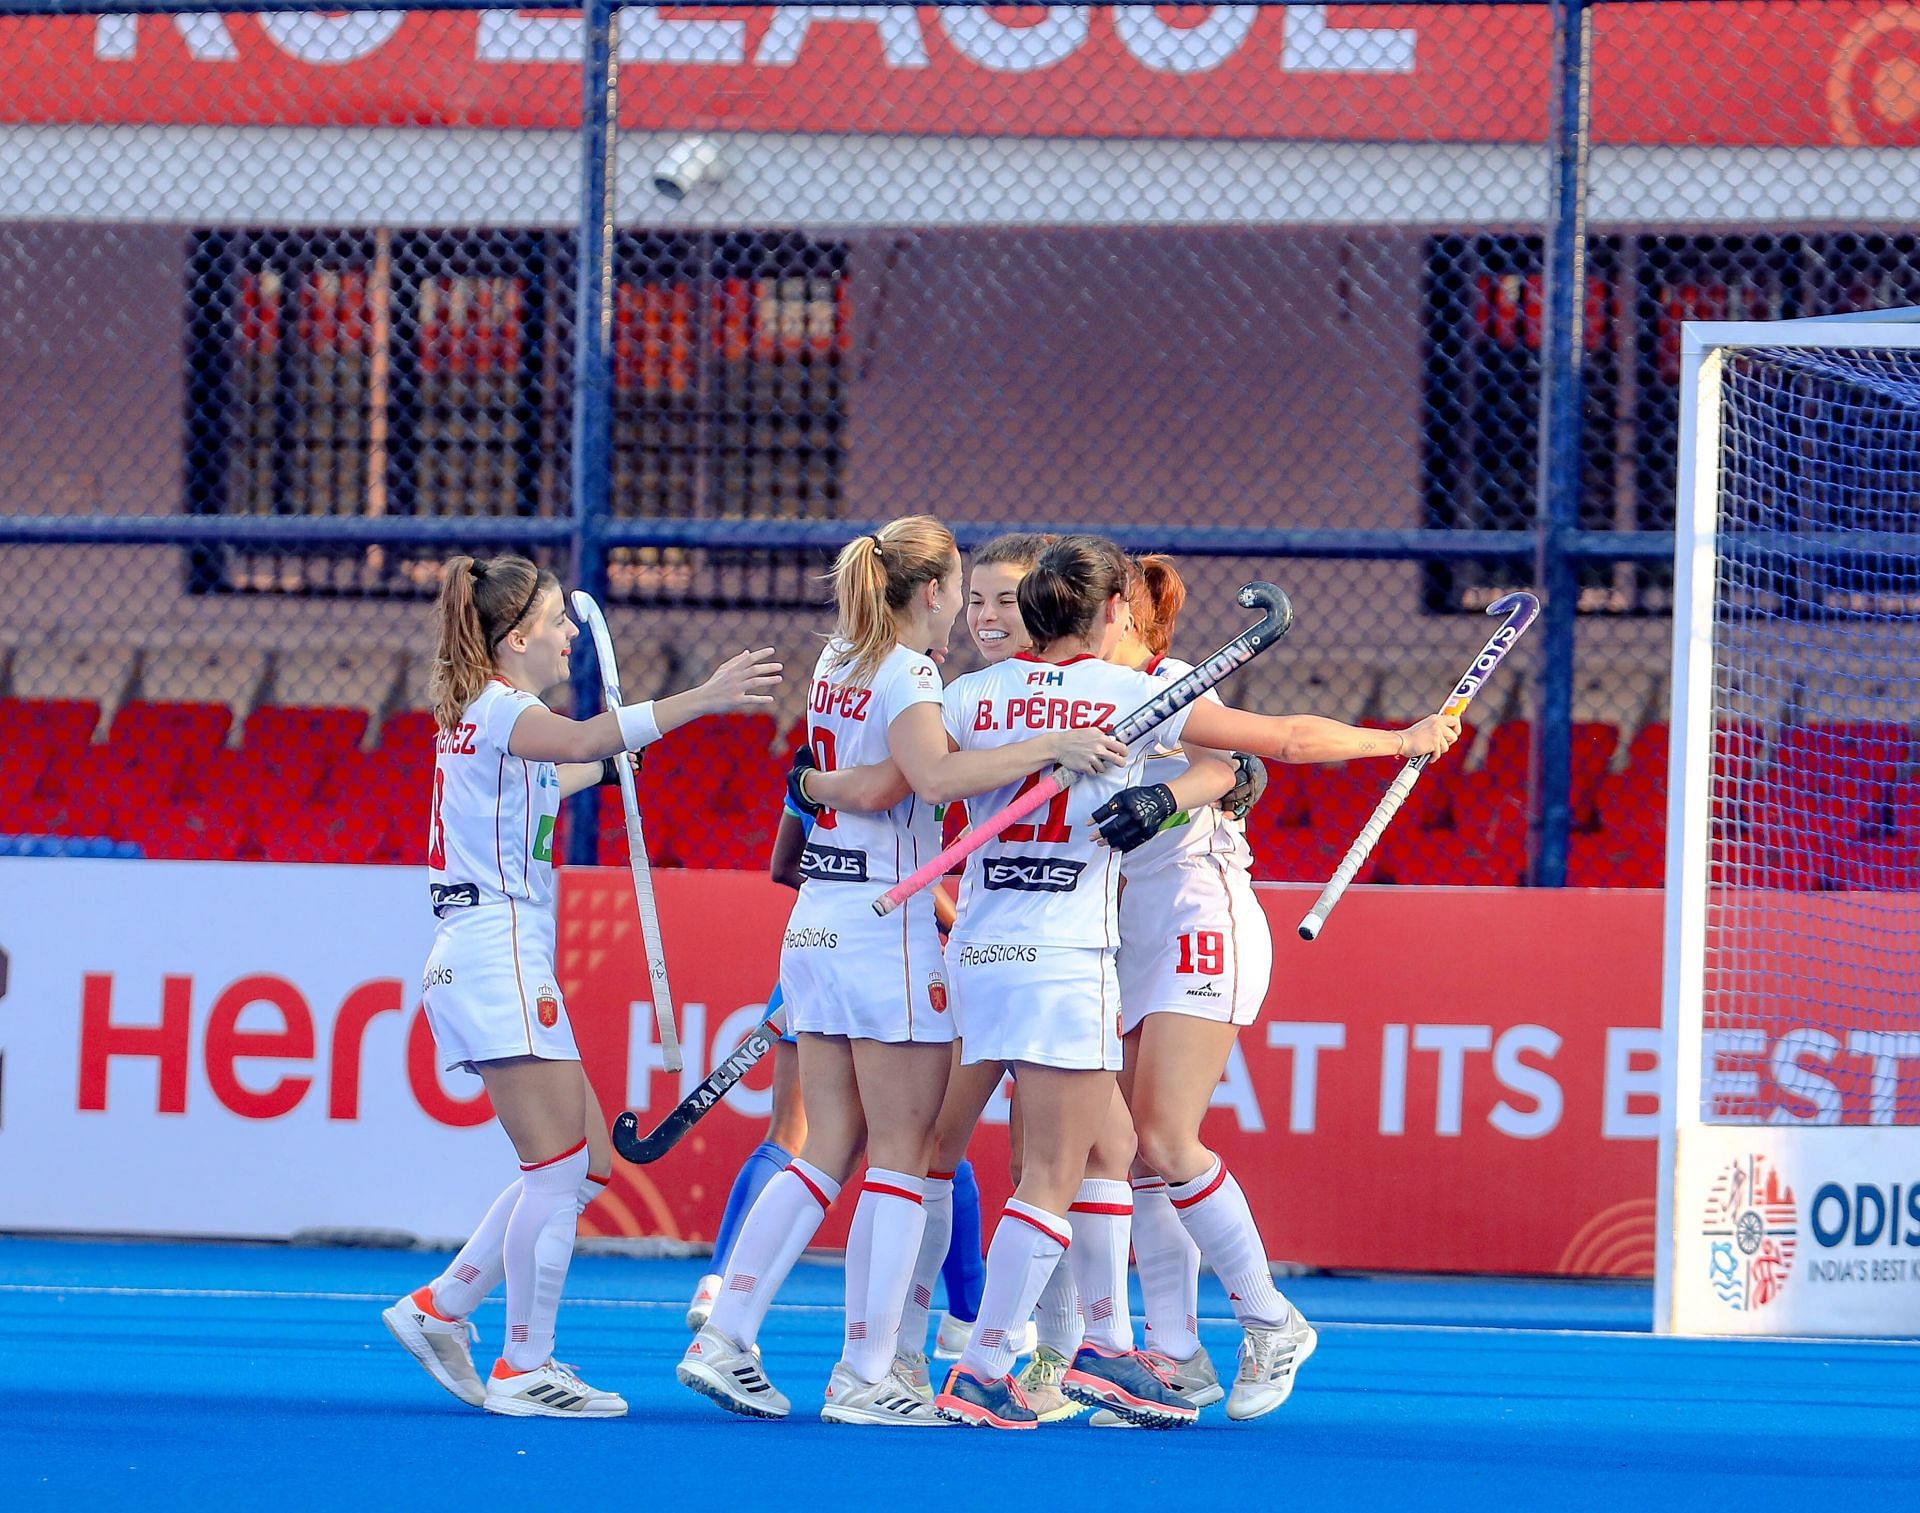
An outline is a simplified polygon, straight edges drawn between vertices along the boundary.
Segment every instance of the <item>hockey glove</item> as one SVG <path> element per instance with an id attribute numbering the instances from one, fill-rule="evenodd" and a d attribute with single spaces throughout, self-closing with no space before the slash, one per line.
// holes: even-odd
<path id="1" fill-rule="evenodd" d="M 1124 854 L 1146 843 L 1178 809 L 1172 790 L 1165 783 L 1127 788 L 1094 810 L 1091 816 L 1106 843 L 1115 851 Z"/>
<path id="2" fill-rule="evenodd" d="M 803 778 L 807 772 L 819 770 L 811 745 L 803 743 L 796 749 L 786 779 L 788 799 L 793 808 L 810 816 L 819 816 L 825 806 L 809 798 L 804 791 Z"/>

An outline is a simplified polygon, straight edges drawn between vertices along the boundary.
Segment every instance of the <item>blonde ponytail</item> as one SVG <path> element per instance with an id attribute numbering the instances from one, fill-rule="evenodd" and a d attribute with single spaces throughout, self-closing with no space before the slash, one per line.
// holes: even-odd
<path id="1" fill-rule="evenodd" d="M 544 590 L 558 587 L 558 578 L 521 556 L 511 554 L 485 560 L 459 555 L 446 562 L 434 613 L 435 641 L 427 691 L 438 727 L 444 731 L 454 729 L 464 711 L 494 674 L 493 647 L 520 624 Z"/>
<path id="2" fill-rule="evenodd" d="M 869 682 L 899 637 L 894 615 L 907 606 L 915 590 L 924 582 L 944 580 L 957 564 L 958 549 L 950 530 L 931 516 L 912 516 L 893 521 L 876 533 L 856 538 L 840 550 L 831 573 L 838 614 L 834 637 L 848 647 L 843 664 L 849 669 L 848 680 L 855 683 Z"/>

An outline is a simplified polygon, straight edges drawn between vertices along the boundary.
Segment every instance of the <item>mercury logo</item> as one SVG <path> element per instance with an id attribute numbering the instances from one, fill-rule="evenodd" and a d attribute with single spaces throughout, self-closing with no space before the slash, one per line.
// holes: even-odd
<path id="1" fill-rule="evenodd" d="M 1798 1216 L 1793 1193 L 1767 1156 L 1754 1155 L 1729 1163 L 1717 1177 L 1708 1196 L 1701 1232 L 1708 1243 L 1709 1280 L 1717 1297 L 1733 1311 L 1750 1312 L 1776 1300 L 1787 1284 L 1798 1243 Z"/>

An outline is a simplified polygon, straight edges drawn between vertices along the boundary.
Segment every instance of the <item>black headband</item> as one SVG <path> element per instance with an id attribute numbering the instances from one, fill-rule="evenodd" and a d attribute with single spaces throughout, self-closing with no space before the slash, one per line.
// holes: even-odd
<path id="1" fill-rule="evenodd" d="M 527 597 L 513 617 L 506 622 L 493 644 L 497 646 L 499 642 L 516 627 L 532 608 L 539 594 L 541 586 L 539 573 L 536 569 L 534 581 Z"/>

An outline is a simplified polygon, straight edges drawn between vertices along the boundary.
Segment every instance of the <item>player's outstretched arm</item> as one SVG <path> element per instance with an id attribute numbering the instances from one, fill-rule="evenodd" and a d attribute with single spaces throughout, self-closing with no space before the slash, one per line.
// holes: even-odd
<path id="1" fill-rule="evenodd" d="M 781 680 L 781 664 L 773 659 L 772 647 L 742 652 L 720 665 L 702 685 L 684 692 L 611 710 L 584 720 L 575 720 L 533 703 L 514 722 L 508 746 L 512 755 L 526 760 L 565 763 L 596 762 L 621 752 L 638 750 L 683 725 L 704 716 L 762 711 L 771 707 L 773 691 Z"/>
<path id="2" fill-rule="evenodd" d="M 896 763 L 890 760 L 858 767 L 829 771 L 818 768 L 812 748 L 805 744 L 797 750 L 786 780 L 789 802 L 813 815 L 829 809 L 860 813 L 874 813 L 889 810 L 913 792 Z"/>
<path id="3" fill-rule="evenodd" d="M 1435 714 L 1399 731 L 1371 730 L 1322 717 L 1307 715 L 1267 716 L 1204 702 L 1194 704 L 1185 723 L 1185 737 L 1209 747 L 1245 751 L 1288 764 L 1331 763 L 1373 757 L 1400 758 L 1443 756 L 1459 738 L 1459 716 Z"/>

